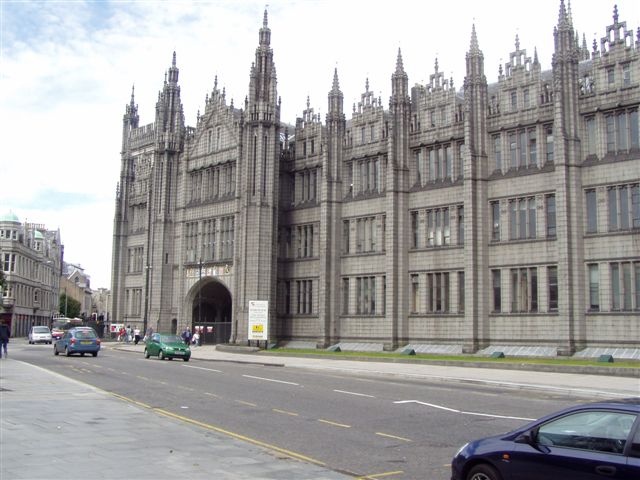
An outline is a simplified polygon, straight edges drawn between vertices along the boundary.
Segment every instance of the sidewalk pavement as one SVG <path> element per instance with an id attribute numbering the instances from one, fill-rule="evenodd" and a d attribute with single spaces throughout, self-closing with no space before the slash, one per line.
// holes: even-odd
<path id="1" fill-rule="evenodd" d="M 261 364 L 329 371 L 339 371 L 366 374 L 400 376 L 420 379 L 485 385 L 526 390 L 536 390 L 583 397 L 587 399 L 640 396 L 640 369 L 633 371 L 629 370 L 629 376 L 612 375 L 604 373 L 598 375 L 583 373 L 565 373 L 560 371 L 531 371 L 524 365 L 517 369 L 489 368 L 485 366 L 460 366 L 427 364 L 409 360 L 405 362 L 364 361 L 330 358 L 316 358 L 265 353 L 244 347 L 233 347 L 210 345 L 192 347 L 192 358 L 202 360 Z M 144 352 L 144 344 L 103 343 L 104 346 L 133 352 Z M 608 368 L 601 368 L 600 372 L 606 372 Z M 573 369 L 578 372 L 582 369 Z"/>
<path id="2" fill-rule="evenodd" d="M 169 417 L 153 410 L 129 403 L 101 390 L 30 364 L 3 357 L 0 361 L 0 479 L 118 479 L 229 479 L 334 480 L 352 478 L 317 465 L 300 461 L 279 453 L 252 445 L 211 430 Z"/>

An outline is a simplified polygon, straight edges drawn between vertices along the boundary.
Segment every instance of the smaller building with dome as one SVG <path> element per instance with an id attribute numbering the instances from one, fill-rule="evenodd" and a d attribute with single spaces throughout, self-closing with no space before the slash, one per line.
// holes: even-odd
<path id="1" fill-rule="evenodd" d="M 60 231 L 47 229 L 44 225 L 20 221 L 19 217 L 12 211 L 0 213 L 0 259 L 4 280 L 0 300 L 0 322 L 8 325 L 12 336 L 26 336 L 32 325 L 49 325 L 58 307 L 60 277 L 64 248 L 61 242 Z"/>

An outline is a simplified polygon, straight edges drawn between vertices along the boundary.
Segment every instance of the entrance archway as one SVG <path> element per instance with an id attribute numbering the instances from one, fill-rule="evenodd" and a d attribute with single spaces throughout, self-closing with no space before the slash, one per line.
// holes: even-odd
<path id="1" fill-rule="evenodd" d="M 192 307 L 192 332 L 199 331 L 202 344 L 207 344 L 228 343 L 231 334 L 232 300 L 229 290 L 221 283 L 212 279 L 203 279 L 200 290 L 195 292 Z"/>

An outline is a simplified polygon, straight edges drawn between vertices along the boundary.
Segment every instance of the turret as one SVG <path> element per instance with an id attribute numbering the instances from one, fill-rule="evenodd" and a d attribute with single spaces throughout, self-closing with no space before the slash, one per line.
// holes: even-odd
<path id="1" fill-rule="evenodd" d="M 139 123 L 138 107 L 135 103 L 134 94 L 135 90 L 135 86 L 132 86 L 132 89 L 130 103 L 125 106 L 125 113 L 123 117 L 122 147 L 122 153 L 126 150 L 127 141 L 131 130 L 137 128 Z"/>

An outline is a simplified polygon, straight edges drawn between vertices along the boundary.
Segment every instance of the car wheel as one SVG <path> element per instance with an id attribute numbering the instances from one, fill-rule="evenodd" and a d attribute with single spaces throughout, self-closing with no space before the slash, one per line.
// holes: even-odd
<path id="1" fill-rule="evenodd" d="M 467 475 L 466 480 L 501 480 L 501 476 L 495 468 L 487 464 L 478 464 L 471 469 Z"/>
<path id="2" fill-rule="evenodd" d="M 188 362 L 190 359 L 190 357 L 185 357 L 182 359 L 186 362 Z"/>
<path id="3" fill-rule="evenodd" d="M 83 352 L 81 352 L 81 356 L 84 357 L 85 353 Z"/>
<path id="4" fill-rule="evenodd" d="M 68 348 L 69 347 L 65 347 L 65 354 L 66 356 L 70 356 L 71 354 L 71 353 Z"/>
<path id="5" fill-rule="evenodd" d="M 55 344 L 53 348 L 54 350 L 54 355 L 57 356 L 59 355 L 59 353 L 56 347 L 55 348 Z"/>
<path id="6" fill-rule="evenodd" d="M 144 354 L 145 358 L 148 358 L 146 359 L 150 358 L 150 355 L 147 349 L 145 347 Z"/>
<path id="7" fill-rule="evenodd" d="M 161 350 L 160 349 L 158 356 L 160 360 L 164 360 L 165 358 L 164 352 Z"/>
<path id="8" fill-rule="evenodd" d="M 93 357 L 97 357 L 98 356 L 98 352 L 92 352 Z"/>

